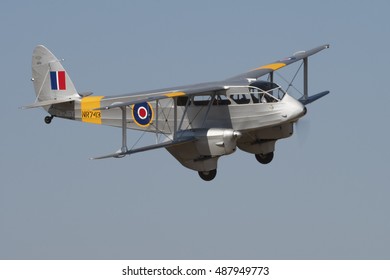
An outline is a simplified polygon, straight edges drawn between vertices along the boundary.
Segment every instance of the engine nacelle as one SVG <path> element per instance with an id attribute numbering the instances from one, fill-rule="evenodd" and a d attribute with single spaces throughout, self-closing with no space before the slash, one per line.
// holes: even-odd
<path id="1" fill-rule="evenodd" d="M 275 150 L 275 146 L 276 140 L 269 140 L 267 141 L 261 141 L 254 143 L 239 143 L 238 147 L 242 150 L 249 153 L 256 154 L 267 154 L 272 152 Z"/>
<path id="2" fill-rule="evenodd" d="M 241 133 L 232 129 L 224 129 L 213 128 L 209 129 L 203 129 L 179 131 L 178 134 L 178 138 L 195 138 L 196 140 L 190 142 L 172 146 L 166 149 L 183 165 L 188 168 L 199 171 L 206 171 L 215 170 L 217 167 L 217 161 L 220 156 L 231 154 L 236 150 L 237 144 L 236 145 L 237 139 L 241 137 Z"/>
<path id="3" fill-rule="evenodd" d="M 224 129 L 213 128 L 205 130 L 197 130 L 193 131 L 194 135 L 193 136 L 197 139 L 194 143 L 199 155 L 206 156 L 210 156 L 212 157 L 226 155 L 233 153 L 236 149 L 237 143 L 236 145 L 237 140 L 241 135 L 241 133 L 233 130 L 234 129 Z"/>

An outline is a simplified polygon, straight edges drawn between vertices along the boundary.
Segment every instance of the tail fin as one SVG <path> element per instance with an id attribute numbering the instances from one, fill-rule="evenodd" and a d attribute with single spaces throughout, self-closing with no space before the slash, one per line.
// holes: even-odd
<path id="1" fill-rule="evenodd" d="M 80 97 L 76 90 L 74 85 L 61 63 L 47 48 L 39 44 L 33 51 L 32 60 L 32 78 L 37 99 L 36 102 L 43 102 L 67 100 L 78 98 Z"/>

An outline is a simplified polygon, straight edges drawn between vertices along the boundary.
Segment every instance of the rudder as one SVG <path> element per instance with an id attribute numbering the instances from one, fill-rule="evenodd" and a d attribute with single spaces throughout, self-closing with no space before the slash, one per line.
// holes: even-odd
<path id="1" fill-rule="evenodd" d="M 33 51 L 32 60 L 32 78 L 37 99 L 37 101 L 58 100 L 67 100 L 65 99 L 80 97 L 74 85 L 61 63 L 47 48 L 39 44 Z"/>

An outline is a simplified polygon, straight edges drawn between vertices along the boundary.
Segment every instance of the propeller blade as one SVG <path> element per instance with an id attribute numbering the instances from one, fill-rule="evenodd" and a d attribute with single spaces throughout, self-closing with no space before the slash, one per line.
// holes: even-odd
<path id="1" fill-rule="evenodd" d="M 307 119 L 300 119 L 295 123 L 295 127 L 298 141 L 302 146 L 305 144 L 309 136 L 310 126 L 310 121 Z"/>

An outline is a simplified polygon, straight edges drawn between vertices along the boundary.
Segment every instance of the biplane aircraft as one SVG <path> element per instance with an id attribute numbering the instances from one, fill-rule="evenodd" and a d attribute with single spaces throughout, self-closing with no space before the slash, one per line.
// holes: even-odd
<path id="1" fill-rule="evenodd" d="M 121 148 L 112 154 L 97 157 L 93 159 L 120 158 L 132 154 L 165 147 L 184 167 L 197 171 L 203 180 L 209 181 L 215 178 L 217 171 L 217 164 L 219 157 L 231 154 L 238 148 L 243 151 L 254 154 L 258 162 L 265 164 L 270 163 L 274 156 L 275 144 L 277 140 L 289 137 L 293 134 L 293 124 L 307 113 L 306 105 L 326 95 L 330 91 L 325 91 L 312 96 L 308 96 L 308 57 L 330 47 L 325 45 L 306 51 L 300 51 L 291 56 L 224 80 L 136 93 L 118 96 L 94 96 L 90 93 L 81 93 L 77 91 L 72 81 L 59 60 L 45 46 L 39 45 L 34 49 L 32 57 L 32 79 L 36 95 L 35 103 L 22 108 L 44 108 L 50 115 L 45 117 L 45 121 L 48 125 L 54 117 L 80 121 L 87 123 L 113 126 L 121 128 L 122 133 Z M 298 99 L 294 98 L 274 82 L 273 75 L 276 70 L 299 61 L 303 64 L 303 96 Z M 156 134 L 156 143 L 142 147 L 128 149 L 127 142 L 127 129 L 139 130 Z"/>

